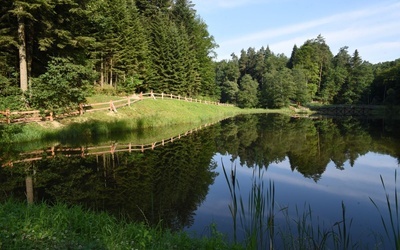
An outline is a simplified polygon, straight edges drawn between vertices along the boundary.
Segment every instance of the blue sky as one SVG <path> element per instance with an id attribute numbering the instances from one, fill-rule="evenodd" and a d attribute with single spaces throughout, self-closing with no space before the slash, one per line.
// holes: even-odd
<path id="1" fill-rule="evenodd" d="M 321 34 L 335 56 L 341 47 L 348 46 L 350 55 L 357 49 L 364 60 L 374 63 L 394 60 L 400 58 L 400 0 L 394 0 L 271 0 L 192 0 L 198 14 L 208 26 L 208 31 L 214 38 L 219 47 L 216 51 L 218 55 L 217 60 L 230 59 L 231 52 L 240 55 L 241 49 L 252 47 L 257 50 L 268 45 L 274 53 L 282 53 L 289 57 L 295 43 L 299 48 L 306 40 L 315 38 Z"/>

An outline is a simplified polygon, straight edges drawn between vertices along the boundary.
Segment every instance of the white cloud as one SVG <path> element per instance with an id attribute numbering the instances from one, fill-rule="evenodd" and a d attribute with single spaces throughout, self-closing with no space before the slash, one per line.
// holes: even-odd
<path id="1" fill-rule="evenodd" d="M 276 53 L 283 53 L 290 57 L 291 50 L 294 44 L 301 45 L 308 39 L 315 38 L 318 34 L 322 34 L 326 39 L 327 44 L 331 47 L 332 52 L 335 54 L 339 48 L 345 46 L 354 47 L 354 49 L 378 48 L 383 49 L 382 45 L 388 45 L 392 48 L 397 49 L 400 35 L 400 3 L 394 3 L 389 5 L 387 4 L 369 6 L 363 9 L 335 14 L 327 17 L 271 29 L 269 29 L 249 34 L 241 34 L 240 37 L 236 37 L 218 41 L 220 48 L 217 52 L 219 55 L 219 59 L 227 59 L 232 52 L 238 53 L 239 50 L 254 47 L 268 46 Z M 384 47 L 386 51 L 390 47 Z M 242 2 L 246 1 L 237 1 L 237 3 Z M 365 57 L 366 61 L 370 59 Z M 385 42 L 381 41 L 385 38 Z"/>

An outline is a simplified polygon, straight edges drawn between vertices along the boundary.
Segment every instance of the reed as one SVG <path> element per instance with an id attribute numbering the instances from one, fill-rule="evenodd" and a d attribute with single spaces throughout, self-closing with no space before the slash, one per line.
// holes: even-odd
<path id="1" fill-rule="evenodd" d="M 346 216 L 346 211 L 344 203 L 342 201 L 342 220 L 338 222 L 337 221 L 334 225 L 337 229 L 337 231 L 333 231 L 333 243 L 335 247 L 335 249 L 353 249 L 357 248 L 358 243 L 356 243 L 352 244 L 351 233 L 350 229 L 353 221 L 353 219 L 348 220 Z"/>
<path id="2" fill-rule="evenodd" d="M 324 249 L 327 247 L 327 243 L 328 239 L 332 236 L 332 230 L 328 229 L 324 224 L 320 222 L 318 216 L 315 223 L 314 220 L 314 216 L 310 205 L 304 204 L 303 211 L 302 213 L 296 205 L 296 218 L 291 217 L 288 212 L 289 208 L 285 207 L 280 210 L 283 214 L 285 219 L 285 224 L 283 228 L 279 228 L 279 234 L 281 237 L 281 242 L 285 249 Z"/>
<path id="3" fill-rule="evenodd" d="M 387 190 L 385 183 L 382 176 L 380 176 L 381 183 L 385 193 L 385 197 L 387 213 L 389 218 L 385 217 L 381 209 L 374 200 L 370 196 L 370 200 L 378 211 L 380 216 L 381 221 L 386 235 L 392 248 L 399 250 L 400 248 L 400 217 L 399 200 L 397 188 L 397 170 L 395 170 L 394 179 L 395 188 L 394 189 L 394 194 L 392 198 Z"/>
<path id="4" fill-rule="evenodd" d="M 229 190 L 232 201 L 228 206 L 232 216 L 233 222 L 234 240 L 237 244 L 237 236 L 238 228 L 237 221 L 239 218 L 241 229 L 244 233 L 244 244 L 247 249 L 274 249 L 275 227 L 274 218 L 275 194 L 275 190 L 273 182 L 270 182 L 269 189 L 267 190 L 264 185 L 263 177 L 264 171 L 260 169 L 256 170 L 253 170 L 252 179 L 252 185 L 248 195 L 247 203 L 240 193 L 240 186 L 238 181 L 236 178 L 236 166 L 232 166 L 230 178 L 228 176 L 224 164 L 222 163 L 223 172 L 228 185 Z"/>

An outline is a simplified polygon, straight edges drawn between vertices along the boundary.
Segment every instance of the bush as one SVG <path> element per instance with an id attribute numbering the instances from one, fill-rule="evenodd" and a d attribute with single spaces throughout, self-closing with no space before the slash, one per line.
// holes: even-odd
<path id="1" fill-rule="evenodd" d="M 74 64 L 69 58 L 53 58 L 49 64 L 46 72 L 37 78 L 33 79 L 32 91 L 30 94 L 30 104 L 37 109 L 46 109 L 50 110 L 65 109 L 75 109 L 80 103 L 84 103 L 86 100 L 86 96 L 90 93 L 92 84 L 96 77 L 96 74 L 90 65 L 82 65 Z"/>
<path id="2" fill-rule="evenodd" d="M 20 110 L 24 109 L 26 103 L 24 98 L 22 92 L 19 87 L 14 84 L 11 83 L 10 80 L 5 77 L 0 75 L 0 110 L 4 110 L 8 109 L 13 110 Z"/>

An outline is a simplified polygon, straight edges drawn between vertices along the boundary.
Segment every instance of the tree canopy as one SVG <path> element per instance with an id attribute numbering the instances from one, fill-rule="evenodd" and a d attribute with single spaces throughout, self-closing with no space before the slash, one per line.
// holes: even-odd
<path id="1" fill-rule="evenodd" d="M 399 86 L 399 61 L 382 63 L 375 65 L 363 60 L 357 49 L 350 55 L 347 46 L 341 47 L 336 56 L 332 54 L 322 35 L 318 35 L 316 39 L 309 39 L 301 46 L 294 45 L 290 58 L 282 54 L 275 54 L 268 48 L 261 47 L 258 51 L 253 48 L 242 50 L 239 57 L 232 53 L 232 59 L 216 62 L 216 81 L 221 90 L 221 101 L 239 104 L 237 97 L 241 97 L 240 103 L 250 102 L 257 103 L 257 107 L 268 108 L 279 108 L 287 106 L 291 103 L 303 104 L 315 101 L 327 104 L 381 104 L 394 105 L 400 103 Z M 257 84 L 257 101 L 253 101 L 251 96 L 245 94 L 246 90 L 240 88 L 236 90 L 235 86 L 241 86 L 241 80 L 249 75 Z M 237 98 L 232 98 L 233 94 Z"/>
<path id="2" fill-rule="evenodd" d="M 9 88 L 19 88 L 24 94 L 26 101 L 20 102 L 21 106 L 26 105 L 37 108 L 50 108 L 51 97 L 44 95 L 43 87 L 56 89 L 56 82 L 48 80 L 49 75 L 48 70 L 54 69 L 54 58 L 65 59 L 70 64 L 94 71 L 89 75 L 81 75 L 83 82 L 92 81 L 92 86 L 102 88 L 110 86 L 115 92 L 161 91 L 184 95 L 219 97 L 219 92 L 215 82 L 214 64 L 212 60 L 216 46 L 213 37 L 207 32 L 207 26 L 197 14 L 191 0 L 165 0 L 161 1 L 123 0 L 106 0 L 102 1 L 90 0 L 67 0 L 63 1 L 53 0 L 3 0 L 0 9 L 0 67 L 0 85 Z M 48 99 L 45 103 L 32 100 L 40 95 L 42 99 Z M 9 90 L 0 94 L 6 95 L 14 91 Z M 75 83 L 71 83 L 64 88 L 70 88 Z M 92 79 L 93 74 L 98 76 Z"/>
<path id="3" fill-rule="evenodd" d="M 85 100 L 90 88 L 106 92 L 127 94 L 143 91 L 165 92 L 195 97 L 207 97 L 211 99 L 236 104 L 241 107 L 279 108 L 294 103 L 302 104 L 314 101 L 331 104 L 375 104 L 396 105 L 400 103 L 399 70 L 399 61 L 387 62 L 375 65 L 363 60 L 357 48 L 352 54 L 345 45 L 334 55 L 322 35 L 305 41 L 301 46 L 294 45 L 290 58 L 282 54 L 276 54 L 268 47 L 242 49 L 239 56 L 233 54 L 230 60 L 215 61 L 215 50 L 218 46 L 209 32 L 206 24 L 196 12 L 194 4 L 189 0 L 79 0 L 3 0 L 0 9 L 0 106 L 14 109 L 31 108 L 49 109 L 61 106 L 57 98 L 66 93 L 81 92 L 82 96 L 73 94 L 66 105 L 71 107 Z M 78 83 L 72 82 L 71 73 L 61 72 L 50 75 L 61 63 L 67 65 L 69 69 L 76 68 L 80 74 Z"/>

